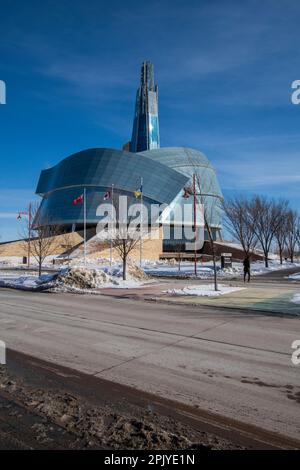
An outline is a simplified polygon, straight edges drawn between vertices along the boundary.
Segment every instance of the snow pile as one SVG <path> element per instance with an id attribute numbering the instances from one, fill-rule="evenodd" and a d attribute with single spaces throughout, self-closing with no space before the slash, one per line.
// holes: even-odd
<path id="1" fill-rule="evenodd" d="M 296 273 L 289 275 L 288 278 L 296 280 L 300 280 L 300 273 Z"/>
<path id="2" fill-rule="evenodd" d="M 118 265 L 110 267 L 106 266 L 99 268 L 93 268 L 89 266 L 84 267 L 80 266 L 68 268 L 61 271 L 56 278 L 52 289 L 58 292 L 78 292 L 87 293 L 102 288 L 130 288 L 141 287 L 149 278 L 139 267 L 129 264 L 127 268 L 127 273 L 126 280 L 123 280 L 123 275 L 122 268 Z"/>
<path id="3" fill-rule="evenodd" d="M 56 275 L 52 274 L 44 274 L 40 277 L 36 274 L 29 274 L 20 276 L 20 272 L 15 271 L 5 273 L 1 272 L 0 287 L 8 287 L 17 288 L 25 290 L 32 290 L 39 289 L 47 285 L 52 282 Z"/>
<path id="4" fill-rule="evenodd" d="M 132 263 L 128 263 L 126 275 L 127 281 L 147 281 L 151 278 L 145 273 L 145 271 L 136 265 Z M 111 267 L 107 266 L 103 268 L 104 272 L 114 277 L 121 278 L 123 277 L 123 269 L 121 265 L 115 265 Z"/>
<path id="5" fill-rule="evenodd" d="M 78 266 L 60 269 L 59 273 L 51 274 L 45 274 L 40 277 L 35 273 L 21 274 L 18 271 L 0 272 L 0 287 L 9 287 L 26 290 L 45 290 L 57 292 L 67 292 L 88 293 L 101 288 L 131 288 L 140 287 L 151 279 L 137 265 L 129 264 L 127 270 L 127 278 L 124 282 L 123 277 L 122 267 L 118 265 L 112 267 L 106 266 L 102 267 Z"/>
<path id="6" fill-rule="evenodd" d="M 57 276 L 56 281 L 57 287 L 62 285 L 74 289 L 91 289 L 100 288 L 107 284 L 116 284 L 116 281 L 102 270 L 92 269 L 80 267 L 76 268 L 75 267 L 64 270 Z"/>
<path id="7" fill-rule="evenodd" d="M 218 286 L 218 291 L 215 291 L 214 284 L 208 284 L 204 285 L 192 286 L 187 286 L 181 289 L 172 289 L 163 292 L 173 295 L 190 296 L 206 296 L 210 297 L 219 296 L 223 294 L 227 294 L 232 292 L 239 291 L 246 288 L 241 287 L 237 287 L 227 286 L 220 284 Z"/>
<path id="8" fill-rule="evenodd" d="M 300 294 L 295 294 L 293 298 L 292 297 L 291 302 L 298 304 L 300 304 Z"/>

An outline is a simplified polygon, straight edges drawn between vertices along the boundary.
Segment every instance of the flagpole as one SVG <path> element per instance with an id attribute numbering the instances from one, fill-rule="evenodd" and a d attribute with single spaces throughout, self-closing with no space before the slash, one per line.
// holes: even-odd
<path id="1" fill-rule="evenodd" d="M 194 273 L 196 277 L 197 275 L 197 233 L 197 229 L 196 210 L 196 178 L 194 173 L 193 175 L 193 184 L 194 204 L 194 229 L 195 233 L 194 238 Z"/>
<path id="2" fill-rule="evenodd" d="M 84 188 L 84 264 L 86 267 L 86 188 Z"/>
<path id="3" fill-rule="evenodd" d="M 31 244 L 31 223 L 32 225 L 31 218 L 32 215 L 31 210 L 31 202 L 29 203 L 28 216 L 28 232 L 29 236 L 28 243 L 28 260 L 27 267 L 30 268 L 30 262 Z"/>
<path id="4" fill-rule="evenodd" d="M 113 236 L 112 227 L 112 223 L 111 224 L 110 231 L 111 229 L 110 238 L 110 267 L 112 266 L 113 256 L 113 252 L 112 254 L 113 249 L 112 236 Z M 113 210 L 114 206 L 113 203 L 113 196 L 114 184 L 112 184 L 111 187 L 111 198 L 112 206 L 111 215 L 111 219 L 113 219 Z M 110 221 L 112 222 L 112 220 Z"/>
<path id="5" fill-rule="evenodd" d="M 141 176 L 141 186 L 140 188 L 141 192 L 141 196 L 140 215 L 140 254 L 140 267 L 142 267 L 143 249 L 142 233 L 143 219 L 142 208 L 143 210 L 143 179 Z"/>

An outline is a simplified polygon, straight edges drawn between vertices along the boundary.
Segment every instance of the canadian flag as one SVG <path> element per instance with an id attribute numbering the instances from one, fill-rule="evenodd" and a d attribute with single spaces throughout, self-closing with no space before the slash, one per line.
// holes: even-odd
<path id="1" fill-rule="evenodd" d="M 108 191 L 104 194 L 103 199 L 103 200 L 107 200 L 110 199 L 111 195 L 111 193 L 112 192 Z"/>
<path id="2" fill-rule="evenodd" d="M 73 205 L 76 205 L 84 203 L 83 202 L 84 196 L 82 193 L 80 196 L 73 200 Z"/>

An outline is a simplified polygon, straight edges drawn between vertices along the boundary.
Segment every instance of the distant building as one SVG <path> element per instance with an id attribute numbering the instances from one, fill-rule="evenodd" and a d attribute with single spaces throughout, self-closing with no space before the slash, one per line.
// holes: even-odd
<path id="1" fill-rule="evenodd" d="M 159 124 L 158 117 L 158 87 L 154 83 L 154 67 L 152 63 L 148 61 L 142 63 L 141 74 L 141 81 L 140 86 L 137 91 L 136 99 L 135 112 L 132 135 L 130 146 L 130 152 L 137 152 L 160 148 Z"/>

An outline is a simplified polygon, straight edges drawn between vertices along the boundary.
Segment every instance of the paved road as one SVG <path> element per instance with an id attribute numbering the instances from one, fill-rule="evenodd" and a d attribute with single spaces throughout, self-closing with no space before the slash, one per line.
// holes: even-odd
<path id="1" fill-rule="evenodd" d="M 125 384 L 223 415 L 256 425 L 299 439 L 300 367 L 291 363 L 291 342 L 300 338 L 300 318 L 287 318 L 237 310 L 215 311 L 207 307 L 165 305 L 128 299 L 64 294 L 44 294 L 2 289 L 0 293 L 0 338 L 6 342 L 8 347 L 49 361 L 68 366 L 106 379 Z"/>

